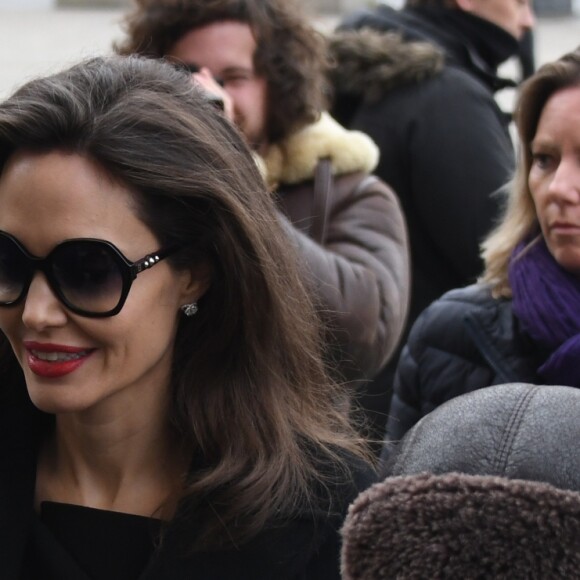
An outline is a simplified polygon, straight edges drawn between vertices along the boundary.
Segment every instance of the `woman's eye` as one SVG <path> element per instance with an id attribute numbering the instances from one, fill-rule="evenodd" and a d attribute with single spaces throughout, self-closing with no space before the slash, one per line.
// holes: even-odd
<path id="1" fill-rule="evenodd" d="M 554 161 L 554 159 L 552 155 L 544 153 L 532 153 L 532 161 L 533 165 L 541 169 L 546 169 L 550 168 Z"/>

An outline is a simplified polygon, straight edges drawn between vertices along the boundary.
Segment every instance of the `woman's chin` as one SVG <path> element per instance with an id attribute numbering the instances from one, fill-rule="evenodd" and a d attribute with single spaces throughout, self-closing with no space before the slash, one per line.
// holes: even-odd
<path id="1" fill-rule="evenodd" d="M 580 276 L 580 248 L 576 249 L 557 249 L 551 252 L 556 261 L 563 269 L 576 276 Z"/>
<path id="2" fill-rule="evenodd" d="M 27 388 L 29 396 L 34 406 L 45 413 L 54 414 L 63 414 L 83 411 L 87 409 L 90 405 L 87 401 L 81 400 L 77 393 L 71 393 L 66 387 L 53 385 L 50 386 L 27 382 Z"/>

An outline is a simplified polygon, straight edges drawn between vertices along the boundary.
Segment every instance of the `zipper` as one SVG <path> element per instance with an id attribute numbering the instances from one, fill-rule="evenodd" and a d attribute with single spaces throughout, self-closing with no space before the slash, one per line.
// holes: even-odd
<path id="1" fill-rule="evenodd" d="M 518 382 L 518 377 L 513 374 L 510 368 L 505 364 L 501 353 L 489 339 L 486 332 L 482 328 L 472 314 L 467 314 L 464 319 L 464 323 L 468 333 L 471 337 L 475 345 L 486 362 L 495 372 L 502 383 L 514 382 Z"/>

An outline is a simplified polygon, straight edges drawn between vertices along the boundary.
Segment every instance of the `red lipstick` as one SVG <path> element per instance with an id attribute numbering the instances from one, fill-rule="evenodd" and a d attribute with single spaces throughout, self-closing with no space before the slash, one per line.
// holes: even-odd
<path id="1" fill-rule="evenodd" d="M 91 355 L 95 349 L 88 349 L 77 347 L 47 343 L 30 342 L 26 341 L 24 345 L 27 351 L 27 363 L 31 371 L 36 375 L 47 378 L 57 378 L 71 373 L 81 366 Z"/>

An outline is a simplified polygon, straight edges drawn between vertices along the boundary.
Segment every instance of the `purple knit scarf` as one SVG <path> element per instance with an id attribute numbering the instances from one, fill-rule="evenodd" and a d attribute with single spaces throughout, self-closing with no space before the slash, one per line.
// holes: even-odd
<path id="1" fill-rule="evenodd" d="M 513 295 L 513 312 L 519 320 L 524 331 L 539 345 L 549 350 L 552 354 L 538 369 L 539 375 L 549 384 L 554 384 L 580 387 L 580 280 L 559 266 L 550 253 L 542 237 L 529 244 L 523 242 L 517 246 L 512 256 L 509 268 L 509 280 Z"/>

